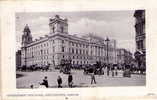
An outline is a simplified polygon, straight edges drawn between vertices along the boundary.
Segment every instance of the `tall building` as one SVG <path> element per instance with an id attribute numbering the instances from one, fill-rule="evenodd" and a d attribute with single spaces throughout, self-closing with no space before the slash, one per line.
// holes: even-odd
<path id="1" fill-rule="evenodd" d="M 131 64 L 133 60 L 133 56 L 131 52 L 130 52 L 125 49 L 119 48 L 121 49 L 117 49 L 117 60 L 118 58 L 117 63 L 120 65 L 124 65 L 125 64 L 130 65 Z"/>
<path id="2" fill-rule="evenodd" d="M 107 46 L 105 40 L 102 38 L 97 36 L 90 33 L 85 35 L 81 37 L 79 37 L 75 35 L 70 35 L 68 32 L 68 21 L 69 20 L 65 19 L 59 17 L 61 16 L 57 15 L 53 18 L 49 18 L 49 26 L 50 30 L 49 34 L 45 35 L 44 37 L 40 37 L 40 39 L 36 39 L 33 41 L 30 28 L 26 25 L 23 32 L 22 39 L 22 45 L 21 49 L 22 57 L 22 66 L 24 65 L 28 66 L 32 65 L 36 65 L 40 66 L 49 64 L 52 65 L 60 65 L 61 61 L 61 59 L 70 59 L 72 62 L 72 64 L 80 64 L 78 65 L 87 64 L 92 64 L 96 62 L 96 61 L 100 61 L 104 63 L 107 63 L 107 59 L 109 60 L 109 63 L 116 63 L 116 59 L 117 59 L 115 55 L 116 49 L 116 42 L 117 41 L 113 40 L 108 41 L 108 47 Z M 108 59 L 107 57 L 107 52 L 109 56 Z M 107 50 L 107 48 L 108 49 L 108 53 Z"/>
<path id="3" fill-rule="evenodd" d="M 136 36 L 135 38 L 136 42 L 136 50 L 135 55 L 134 53 L 136 59 L 138 63 L 138 66 L 142 68 L 146 68 L 146 45 L 145 40 L 146 36 L 144 35 L 146 35 L 145 30 L 145 10 L 136 10 L 134 14 L 134 16 L 136 20 L 135 26 Z"/>

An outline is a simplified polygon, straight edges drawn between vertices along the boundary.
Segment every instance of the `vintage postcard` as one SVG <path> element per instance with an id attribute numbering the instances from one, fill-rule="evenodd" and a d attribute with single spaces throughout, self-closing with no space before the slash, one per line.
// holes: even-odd
<path id="1" fill-rule="evenodd" d="M 61 12 L 50 12 L 46 13 L 38 12 L 26 13 L 24 12 L 16 13 L 16 42 L 17 46 L 16 51 L 16 88 L 37 88 L 41 85 L 47 88 L 61 88 L 90 87 L 113 86 L 145 86 L 146 80 L 146 63 L 145 55 L 146 51 L 145 44 L 145 10 L 122 10 L 120 11 L 103 11 Z"/>

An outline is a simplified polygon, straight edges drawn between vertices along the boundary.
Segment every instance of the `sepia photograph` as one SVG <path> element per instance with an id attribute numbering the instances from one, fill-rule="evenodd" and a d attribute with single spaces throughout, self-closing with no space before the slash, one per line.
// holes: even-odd
<path id="1" fill-rule="evenodd" d="M 15 74 L 16 82 L 16 88 L 19 89 L 57 88 L 66 88 L 99 87 L 115 87 L 138 86 L 146 86 L 146 48 L 145 15 L 145 9 L 138 9 L 136 10 L 131 10 L 91 11 L 51 12 L 16 12 L 15 16 L 16 44 L 16 76 Z"/>

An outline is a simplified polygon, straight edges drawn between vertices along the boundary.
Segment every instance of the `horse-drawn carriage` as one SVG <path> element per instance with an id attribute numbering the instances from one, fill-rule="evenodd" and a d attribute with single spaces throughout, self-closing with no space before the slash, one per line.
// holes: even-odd
<path id="1" fill-rule="evenodd" d="M 17 70 L 24 71 L 46 71 L 50 70 L 50 64 L 46 65 L 38 66 L 40 65 L 35 64 L 33 65 L 28 66 L 24 65 Z"/>
<path id="2" fill-rule="evenodd" d="M 84 74 L 94 73 L 96 75 L 104 75 L 103 66 L 101 63 L 102 62 L 96 62 L 96 64 L 86 66 L 84 69 Z"/>
<path id="3" fill-rule="evenodd" d="M 65 74 L 70 74 L 71 70 L 71 60 L 65 59 L 61 59 L 61 62 L 59 70 L 60 68 L 60 72 L 63 72 Z"/>
<path id="4" fill-rule="evenodd" d="M 125 65 L 125 69 L 123 73 L 123 77 L 131 77 L 131 73 L 130 69 L 131 69 L 130 65 Z"/>

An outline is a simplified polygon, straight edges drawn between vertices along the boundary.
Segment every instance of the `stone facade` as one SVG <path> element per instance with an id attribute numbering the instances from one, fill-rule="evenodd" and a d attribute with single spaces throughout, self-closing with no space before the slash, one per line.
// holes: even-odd
<path id="1" fill-rule="evenodd" d="M 106 58 L 107 52 L 107 48 L 105 40 L 102 38 L 97 36 L 90 33 L 85 35 L 81 37 L 79 37 L 75 35 L 70 35 L 68 32 L 68 21 L 67 19 L 63 19 L 58 15 L 57 14 L 54 18 L 50 18 L 49 23 L 50 33 L 39 39 L 32 40 L 31 32 L 27 24 L 25 28 L 24 29 L 22 39 L 22 45 L 21 49 L 22 55 L 22 65 L 30 66 L 31 65 L 36 65 L 40 66 L 49 64 L 52 65 L 60 65 L 61 59 L 70 59 L 72 60 L 72 64 L 80 64 L 78 65 L 87 64 L 92 64 L 96 62 L 96 61 L 100 61 L 104 63 L 107 63 L 107 56 Z M 117 62 L 116 49 L 116 42 L 115 40 L 111 40 L 107 43 L 109 44 L 108 48 L 109 62 L 113 64 Z"/>
<path id="2" fill-rule="evenodd" d="M 145 44 L 145 11 L 143 10 L 138 10 L 136 11 L 135 12 L 134 16 L 136 19 L 135 27 L 136 35 L 136 49 L 142 51 L 144 54 L 146 49 Z"/>
<path id="3" fill-rule="evenodd" d="M 141 67 L 145 68 L 146 66 L 146 48 L 145 37 L 146 39 L 145 35 L 146 37 L 145 28 L 145 10 L 136 10 L 134 14 L 134 16 L 136 20 L 135 26 L 136 36 L 135 41 L 136 39 L 136 50 L 135 55 L 134 53 L 136 59 L 138 63 L 138 66 Z"/>
<path id="4" fill-rule="evenodd" d="M 122 49 L 117 49 L 117 60 L 118 58 L 117 62 L 119 65 L 123 65 L 126 64 L 130 65 L 131 64 L 133 60 L 133 56 L 131 52 L 130 52 L 125 49 L 124 49 L 120 48 Z"/>

